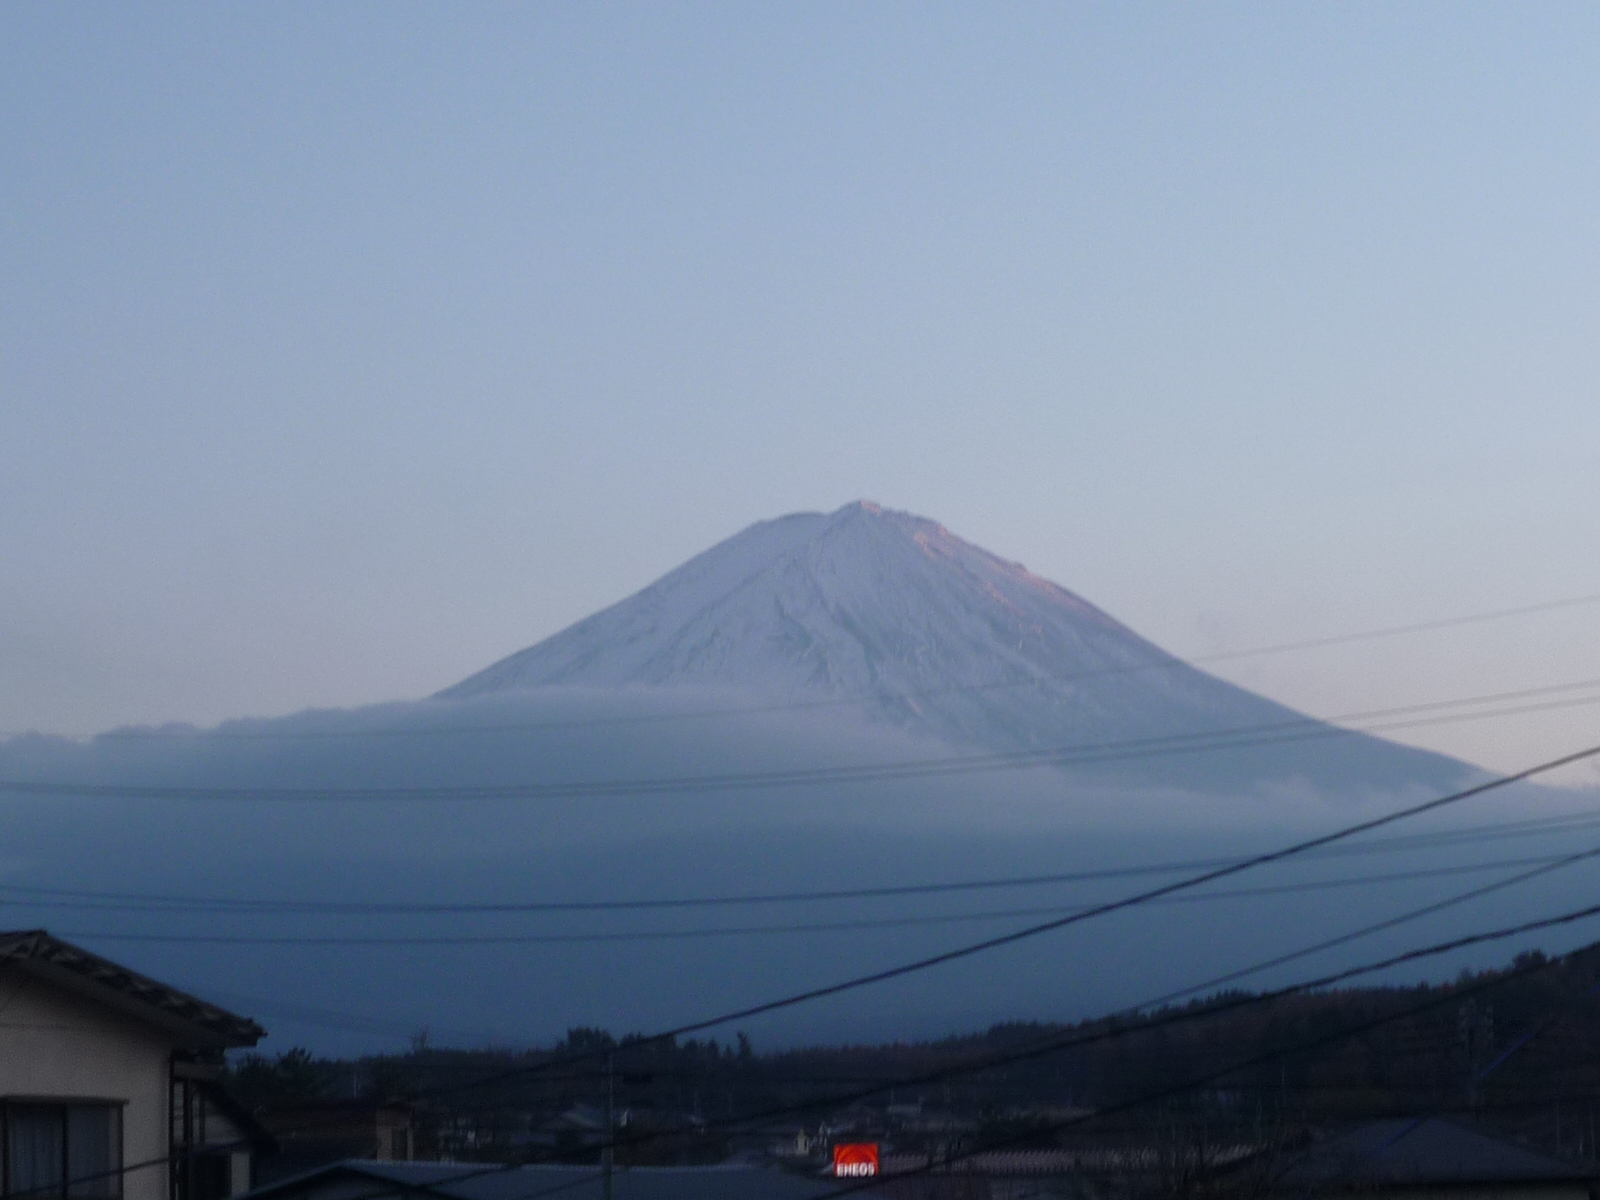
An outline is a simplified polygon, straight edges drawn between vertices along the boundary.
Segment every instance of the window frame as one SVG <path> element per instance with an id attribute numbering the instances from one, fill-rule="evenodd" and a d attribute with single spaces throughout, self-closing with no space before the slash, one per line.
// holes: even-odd
<path id="1" fill-rule="evenodd" d="M 109 1097 L 18 1094 L 0 1095 L 0 1200 L 9 1200 L 13 1197 L 25 1197 L 29 1200 L 121 1200 L 124 1193 L 124 1111 L 128 1103 L 126 1099 Z M 11 1113 L 17 1108 L 48 1109 L 60 1118 L 61 1162 L 60 1185 L 52 1190 L 32 1189 L 25 1192 L 14 1192 L 11 1183 Z M 70 1167 L 72 1153 L 70 1116 L 72 1109 L 99 1108 L 111 1114 L 111 1170 L 106 1179 L 107 1191 L 93 1196 L 73 1195 Z"/>

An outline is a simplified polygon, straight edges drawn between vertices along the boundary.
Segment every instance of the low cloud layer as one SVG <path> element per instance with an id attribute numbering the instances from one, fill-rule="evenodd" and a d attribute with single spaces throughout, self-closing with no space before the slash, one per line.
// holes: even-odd
<path id="1" fill-rule="evenodd" d="M 1200 860 L 1271 845 L 1430 793 L 1419 783 L 1340 794 L 1287 778 L 1235 792 L 1144 785 L 1039 766 L 930 777 L 705 791 L 689 784 L 646 794 L 460 799 L 447 789 L 622 780 L 675 780 L 935 760 L 959 751 L 852 721 L 848 712 L 764 710 L 759 698 L 716 691 L 546 691 L 325 712 L 199 729 L 124 730 L 85 742 L 27 736 L 0 744 L 0 779 L 94 786 L 265 790 L 258 799 L 6 794 L 0 880 L 11 926 L 40 925 L 259 1016 L 279 1037 L 343 1049 L 399 1044 L 402 1030 L 431 1026 L 440 1038 L 536 1041 L 580 1022 L 640 1030 L 693 1018 L 956 945 L 1175 876 L 1171 873 L 917 896 L 608 913 L 338 914 L 187 910 L 25 890 L 317 901 L 467 902 L 685 898 L 965 881 Z M 1004 1019 L 1077 1017 L 1216 974 L 1219 970 L 1513 870 L 1484 867 L 1480 872 L 1401 879 L 1363 887 L 1162 905 L 1080 927 L 920 978 L 786 1014 L 749 1029 L 767 1041 L 928 1034 Z M 1513 853 L 1474 839 L 1279 870 L 1261 885 L 1474 864 L 1552 852 L 1574 833 L 1522 834 Z M 1579 806 L 1529 789 L 1475 803 L 1453 823 L 1506 822 Z M 1554 879 L 1479 907 L 1483 920 L 1558 903 L 1565 885 Z M 416 799 L 285 798 L 300 789 L 423 789 Z M 121 938 L 282 938 L 283 944 L 125 940 Z M 352 937 L 402 940 L 354 947 L 317 941 Z"/>

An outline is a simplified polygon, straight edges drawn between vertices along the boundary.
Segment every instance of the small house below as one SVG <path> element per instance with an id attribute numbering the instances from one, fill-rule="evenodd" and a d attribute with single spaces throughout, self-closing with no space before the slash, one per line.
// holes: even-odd
<path id="1" fill-rule="evenodd" d="M 259 1025 L 40 931 L 0 932 L 0 998 L 6 1013 L 0 1024 L 0 1195 L 27 1195 L 30 1200 L 222 1200 L 249 1190 L 255 1154 L 270 1143 L 254 1120 L 221 1089 L 225 1050 L 255 1045 L 265 1032 Z"/>

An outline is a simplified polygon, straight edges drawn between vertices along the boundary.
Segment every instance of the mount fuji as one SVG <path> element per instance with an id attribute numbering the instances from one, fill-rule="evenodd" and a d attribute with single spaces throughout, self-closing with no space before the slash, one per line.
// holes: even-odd
<path id="1" fill-rule="evenodd" d="M 634 595 L 426 699 L 193 727 L 117 731 L 85 742 L 37 736 L 0 739 L 0 779 L 51 783 L 52 792 L 0 791 L 7 833 L 0 882 L 14 925 L 47 927 L 269 1020 L 280 1037 L 359 1050 L 425 1025 L 515 1043 L 584 1023 L 618 1030 L 661 1027 L 866 972 L 1120 895 L 1205 862 L 1230 861 L 1484 778 L 1468 764 L 1321 723 L 1183 663 L 1081 598 L 918 517 L 860 503 L 759 523 L 713 547 Z M 762 1043 L 933 1035 L 1001 1020 L 1087 1016 L 1363 925 L 1383 930 L 1373 954 L 1458 932 L 1449 896 L 1514 863 L 1483 859 L 1483 839 L 1517 837 L 1520 855 L 1570 856 L 1572 834 L 1540 789 L 1520 786 L 1378 838 L 1264 869 L 1243 887 L 1172 899 L 995 953 L 977 970 L 959 964 L 751 1023 Z M 1481 889 L 1498 925 L 1577 905 L 1582 880 L 1552 873 L 1511 893 Z M 1427 928 L 1374 924 L 1415 909 Z M 164 909 L 160 897 L 222 898 Z"/>
<path id="2" fill-rule="evenodd" d="M 1326 725 L 1197 669 L 1150 643 L 1077 595 L 959 538 L 931 520 L 861 501 L 828 514 L 800 513 L 758 523 L 709 549 L 629 598 L 479 672 L 434 697 L 448 701 L 572 686 L 621 691 L 721 688 L 795 700 L 798 708 L 838 707 L 943 743 L 1004 753 L 1060 753 L 1063 760 L 1147 782 L 1186 786 L 1294 781 L 1321 789 L 1454 785 L 1475 771 L 1464 763 Z"/>

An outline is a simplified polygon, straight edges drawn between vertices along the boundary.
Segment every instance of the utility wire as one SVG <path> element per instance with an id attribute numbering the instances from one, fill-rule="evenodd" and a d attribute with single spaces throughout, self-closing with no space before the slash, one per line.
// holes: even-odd
<path id="1" fill-rule="evenodd" d="M 870 1085 L 857 1090 L 773 1108 L 728 1121 L 713 1123 L 714 1128 L 736 1128 L 755 1121 L 858 1102 L 897 1088 L 924 1086 L 1073 1048 L 1158 1029 L 1172 1023 L 1205 1018 L 1276 999 L 1289 992 L 1312 990 L 1329 979 L 1304 981 L 1273 993 L 1231 998 L 1216 1005 L 1161 1014 L 1134 1025 L 1116 1024 L 1145 1012 L 1287 962 L 1514 885 L 1539 874 L 1600 855 L 1600 846 L 1567 857 L 1556 864 L 1497 882 L 1312 946 L 1130 1006 L 1103 1020 L 1095 1031 L 1038 1039 L 1021 1048 L 983 1056 L 933 1072 L 910 1076 L 874 1077 L 854 1080 L 844 1077 L 805 1079 L 784 1075 L 774 1083 L 862 1083 Z M 1341 981 L 1394 966 L 1392 958 L 1342 973 Z M 545 1081 L 587 1079 L 586 1075 L 544 1076 Z M 1458 939 L 1442 944 L 1448 949 L 1460 948 Z M 1520 925 L 1504 936 L 1530 931 Z M 1550 920 L 1564 924 L 1569 913 Z M 1426 956 L 1414 950 L 1407 961 Z M 1473 935 L 1486 940 L 1489 935 Z"/>
<path id="2" fill-rule="evenodd" d="M 1236 1009 L 1271 1003 L 1294 993 L 1329 987 L 1356 977 L 1472 946 L 1600 916 L 1600 905 L 1592 905 L 1546 918 L 1457 938 L 1256 995 L 1235 998 L 1207 1008 L 1171 1011 L 1134 1027 L 1114 1025 L 1045 1046 L 985 1056 L 981 1061 L 944 1068 L 914 1077 L 880 1083 L 859 1092 L 775 1108 L 731 1120 L 708 1123 L 708 1128 L 740 1128 L 755 1120 L 852 1102 L 898 1086 L 923 1086 L 1073 1046 L 1130 1036 L 1181 1023 L 1202 1020 Z M 1053 1132 L 1130 1111 L 1204 1087 L 1249 1068 L 1344 1039 L 1496 987 L 1522 976 L 1545 970 L 1598 947 L 1593 943 L 1569 954 L 1512 969 L 1471 985 L 1450 989 L 1400 1011 L 1388 1013 L 1347 1028 L 1253 1056 L 1195 1078 L 1084 1115 L 1027 1130 L 1023 1134 L 942 1158 L 927 1171 L 1045 1132 Z M 518 1170 L 523 1164 L 509 1163 L 474 1168 L 430 1183 L 434 1187 L 487 1175 Z M 823 1194 L 826 1198 L 842 1196 L 883 1184 L 882 1177 Z M 610 1138 L 605 1145 L 616 1148 L 654 1140 L 654 1134 Z M 586 1178 L 518 1196 L 515 1200 L 531 1200 L 590 1180 Z M 389 1187 L 359 1196 L 352 1200 L 382 1200 L 404 1189 Z M 925 1171 L 897 1172 L 897 1179 Z"/>
<path id="3" fill-rule="evenodd" d="M 390 915 L 502 914 L 627 911 L 825 902 L 1020 888 L 1177 873 L 1224 865 L 1238 860 L 1237 856 L 1181 860 L 1080 871 L 863 888 L 640 899 L 478 902 L 308 901 L 267 898 L 214 897 L 56 888 L 0 883 L 0 904 L 37 907 L 68 907 L 52 903 L 34 903 L 34 897 L 101 902 L 119 912 L 143 908 L 177 912 L 199 912 Z M 1304 856 L 1316 860 L 1453 846 L 1488 839 L 1500 840 L 1582 830 L 1600 823 L 1600 811 L 1590 809 L 1544 817 L 1466 826 L 1425 834 L 1407 835 L 1331 847 Z"/>
<path id="4" fill-rule="evenodd" d="M 1067 915 L 886 968 L 687 1023 L 636 1040 L 635 1045 L 661 1043 L 740 1020 L 758 1016 L 911 975 L 1133 907 L 1323 847 L 1363 833 L 1421 815 L 1600 754 L 1600 744 L 1550 760 L 1511 774 L 1271 851 Z M 460 1088 L 488 1085 L 577 1062 L 596 1060 L 611 1052 L 591 1050 L 492 1075 Z"/>
<path id="5" fill-rule="evenodd" d="M 1080 1116 L 1028 1129 L 1023 1134 L 991 1142 L 968 1151 L 950 1154 L 919 1169 L 898 1173 L 894 1179 L 933 1173 L 944 1167 L 1045 1132 L 1061 1132 L 1068 1128 L 1138 1109 L 1197 1090 L 1255 1066 L 1345 1040 L 1356 1035 L 1501 986 L 1514 979 L 1549 969 L 1596 948 L 1600 943 L 1593 943 L 1565 955 L 1516 968 L 1470 985 L 1455 988 L 1398 1011 L 1387 1013 L 1342 1029 L 1238 1060 L 1219 1069 Z M 1344 978 L 1472 944 L 1600 914 L 1600 905 L 1551 918 L 1420 949 L 1340 974 Z M 426 1182 L 432 1188 L 522 1170 L 522 1162 L 470 1167 L 454 1175 Z M 170 1163 L 191 1154 L 163 1156 L 118 1169 L 79 1176 L 66 1182 L 71 1186 L 95 1182 Z M 598 1172 L 520 1195 L 513 1200 L 534 1200 L 598 1180 Z M 835 1188 L 815 1200 L 832 1200 L 883 1185 L 883 1177 Z M 350 1200 L 388 1200 L 410 1189 L 398 1183 L 355 1196 Z M 1312 981 L 1240 1002 L 1261 1003 L 1280 998 L 1286 992 L 1332 985 Z M 1097 1036 L 1104 1038 L 1136 1034 L 1154 1026 L 1106 1029 Z M 1216 1015 L 1221 1009 L 1171 1014 L 1173 1021 Z M 923 1077 L 933 1082 L 953 1072 L 941 1071 Z M 624 1140 L 612 1138 L 611 1146 L 629 1144 Z M 990 1069 L 997 1062 L 980 1067 L 957 1070 Z M 760 1118 L 746 1116 L 741 1123 Z"/>
<path id="6" fill-rule="evenodd" d="M 1216 750 L 1241 749 L 1597 704 L 1600 696 L 1429 718 L 1381 721 L 1377 719 L 1545 693 L 1548 688 L 1346 714 L 1326 720 L 1304 717 L 1258 725 L 1031 750 L 997 752 L 884 763 L 695 776 L 489 785 L 445 785 L 418 787 L 297 788 L 101 784 L 16 780 L 0 780 L 0 792 L 85 798 L 160 799 L 221 802 L 438 801 L 553 799 L 641 796 L 690 791 L 698 792 L 883 782 L 978 773 L 998 769 L 1123 761 Z M 1378 721 L 1360 729 L 1341 728 L 1337 723 L 1362 720 Z"/>
<path id="7" fill-rule="evenodd" d="M 1596 846 L 1407 912 L 1326 940 L 1139 1003 L 1122 1011 L 1121 1015 L 1135 1015 L 1147 1009 L 1192 996 L 1287 963 L 1456 906 L 1600 855 L 1600 846 Z M 222 999 L 235 1005 L 279 1010 L 294 1020 L 313 1026 L 394 1032 L 412 1032 L 412 1024 L 237 995 L 230 1002 L 224 994 Z M 480 1040 L 491 1041 L 490 1034 L 474 1034 Z M 544 1079 L 577 1078 L 581 1076 L 548 1076 Z M 844 1078 L 832 1082 L 852 1082 Z"/>
<path id="8" fill-rule="evenodd" d="M 1158 1006 L 1236 982 L 1241 979 L 1409 922 L 1533 879 L 1600 856 L 1600 845 L 1562 857 L 1521 873 L 1490 883 L 1344 934 L 1226 973 L 1180 991 L 1167 994 L 1147 1003 L 1144 1007 Z"/>
<path id="9" fill-rule="evenodd" d="M 1082 904 L 1073 906 L 1051 905 L 955 913 L 795 923 L 579 933 L 456 935 L 284 935 L 145 933 L 114 931 L 63 930 L 59 936 L 88 940 L 156 943 L 293 946 L 446 946 L 621 943 L 699 939 L 734 936 L 780 935 L 931 926 L 1078 913 L 1089 907 Z M 1512 866 L 1545 865 L 1570 861 L 1570 857 L 1543 856 L 1358 876 L 1179 895 L 1155 900 L 1151 904 L 1189 904 L 1331 890 L 1482 872 Z M 84 907 L 70 903 L 32 904 L 29 909 Z"/>
<path id="10" fill-rule="evenodd" d="M 681 1036 L 919 972 L 1102 915 L 1119 911 L 1273 862 L 1280 861 L 1362 833 L 1429 812 L 1599 754 L 1599 745 L 1543 762 L 1519 772 L 1393 812 L 1169 884 L 1049 921 L 903 964 L 684 1025 L 633 1042 L 636 1046 L 674 1040 Z M 513 1069 L 431 1092 L 436 1095 L 482 1087 L 609 1055 L 615 1051 L 608 1049 L 560 1057 L 533 1066 Z M 1434 954 L 1600 914 L 1599 905 L 1486 934 L 1473 935 L 1433 948 Z M 1157 1099 L 1214 1081 L 1255 1064 L 1256 1060 L 1248 1060 L 1228 1070 L 1156 1095 Z M 1422 956 L 1421 950 L 1384 961 L 1383 969 Z M 1439 1004 L 1475 990 L 1458 988 Z M 1284 1053 L 1280 1050 L 1258 1061 L 1270 1061 Z M 1386 1022 L 1384 1017 L 1366 1027 Z M 1336 978 L 1352 977 L 1347 971 Z"/>
<path id="11" fill-rule="evenodd" d="M 802 1102 L 714 1124 L 729 1129 L 793 1112 L 854 1103 L 896 1088 L 923 1087 L 1064 1051 L 1150 1033 L 1272 1003 L 1297 994 L 1329 988 L 1347 981 L 1468 948 L 1599 917 L 1600 903 L 1527 922 L 1479 932 L 1412 949 L 1360 965 L 1339 970 L 1263 992 L 1227 997 L 1207 1006 L 1166 1009 L 1133 1024 L 1120 1024 L 1118 1020 L 1135 1014 L 1136 1010 L 1125 1010 L 1087 1030 L 1037 1041 L 1023 1047 L 974 1056 L 971 1060 L 914 1075 L 875 1081 L 869 1087 L 846 1094 Z M 1547 959 L 1540 968 L 1599 947 L 1599 941 L 1573 951 L 1571 955 Z M 1468 989 L 1453 988 L 1446 1001 L 1460 998 Z M 1175 993 L 1174 997 L 1199 991 L 1208 985 L 1201 985 Z M 1141 1007 L 1150 1007 L 1167 1001 L 1152 1001 Z M 1514 968 L 1499 979 L 1522 969 Z"/>
<path id="12" fill-rule="evenodd" d="M 1393 824 L 1600 754 L 1600 744 L 1553 759 L 1503 777 L 1411 806 L 1232 864 L 1056 919 L 931 956 L 683 1025 L 633 1042 L 637 1046 L 673 1040 L 681 1036 L 919 972 L 1116 911 L 1120 911 L 1349 838 L 1363 832 Z M 435 1095 L 487 1086 L 614 1053 L 608 1049 L 573 1055 L 499 1073 L 470 1082 L 432 1091 Z M 1434 951 L 1439 953 L 1496 938 L 1574 921 L 1600 913 L 1599 904 L 1553 918 L 1453 941 Z M 1196 1087 L 1255 1064 L 1253 1059 L 1223 1073 L 1197 1081 Z M 1418 957 L 1423 952 L 1412 952 L 1384 962 L 1390 966 Z M 1447 1000 L 1468 993 L 1473 989 L 1457 989 Z M 1280 1050 L 1263 1061 L 1282 1055 Z"/>
<path id="13" fill-rule="evenodd" d="M 1293 992 L 1311 990 L 1462 948 L 1574 922 L 1600 914 L 1600 905 L 1593 905 L 1518 925 L 1482 932 L 1427 946 L 1265 993 L 1234 998 L 1204 1009 L 1175 1010 L 1138 1025 L 1111 1025 L 1084 1035 L 1031 1046 L 1023 1050 L 986 1056 L 980 1061 L 966 1063 L 917 1076 L 878 1082 L 865 1092 L 819 1100 L 738 1118 L 739 1125 L 779 1114 L 841 1103 L 875 1094 L 892 1087 L 914 1086 L 987 1069 L 1077 1045 L 1143 1033 L 1170 1024 L 1217 1015 L 1233 1009 L 1271 1002 Z M 1518 977 L 1550 968 L 1600 946 L 1596 942 L 1566 955 L 1506 971 L 1476 984 L 1456 988 L 1401 1012 L 1386 1014 L 1353 1029 L 1315 1039 L 1310 1043 L 1274 1050 L 1258 1061 L 1267 1061 L 1334 1041 L 1500 985 Z M 1111 1115 L 1186 1091 L 1257 1064 L 1258 1059 L 1251 1059 L 1195 1082 L 1162 1091 L 1159 1095 L 1100 1110 L 1085 1119 Z M 90 1182 L 168 1163 L 188 1155 L 167 1155 L 115 1170 L 74 1178 L 69 1184 Z M 522 1164 L 493 1164 L 429 1183 L 436 1186 L 518 1168 Z M 464 1089 L 461 1084 L 420 1093 L 416 1098 L 433 1097 Z M 400 1189 L 388 1188 L 353 1200 L 378 1200 L 396 1194 Z M 470 1087 L 484 1086 L 527 1071 L 517 1071 L 464 1085 Z M 321 1121 L 309 1122 L 306 1128 L 315 1128 Z M 637 1045 L 658 1039 L 651 1038 L 632 1043 Z M 616 1051 L 609 1049 L 598 1053 L 611 1054 Z M 567 1059 L 564 1066 L 580 1059 Z"/>
<path id="14" fill-rule="evenodd" d="M 1487 980 L 1446 991 L 1396 1012 L 1388 1013 L 1343 1029 L 1241 1059 L 1219 1069 L 1193 1077 L 1177 1085 L 1157 1089 L 1130 1100 L 1105 1107 L 1083 1115 L 1044 1124 L 971 1150 L 954 1153 L 926 1167 L 898 1174 L 895 1178 L 935 1173 L 939 1168 L 1046 1133 L 1058 1133 L 1078 1125 L 1137 1109 L 1207 1087 L 1256 1066 L 1266 1065 L 1291 1055 L 1338 1043 L 1348 1038 L 1490 990 L 1515 979 L 1551 968 L 1600 947 L 1600 943 L 1591 943 L 1568 954 L 1514 968 Z M 833 1200 L 884 1182 L 881 1177 L 866 1183 L 849 1184 L 823 1194 L 813 1200 Z M 1582 919 L 1576 912 L 1553 921 Z M 1600 906 L 1594 906 L 1582 915 L 1600 914 Z"/>
<path id="15" fill-rule="evenodd" d="M 1137 1026 L 1113 1026 L 1052 1045 L 988 1056 L 981 1062 L 965 1064 L 879 1085 L 852 1096 L 867 1097 L 893 1086 L 917 1086 L 1090 1042 L 1134 1035 L 1181 1022 L 1204 1019 L 1233 1009 L 1269 1003 L 1296 992 L 1332 986 L 1342 981 L 1464 948 L 1570 923 L 1600 915 L 1600 905 L 1592 905 L 1547 918 L 1470 935 L 1416 949 L 1269 992 L 1234 999 L 1205 1009 L 1176 1010 Z M 1511 970 L 1469 986 L 1456 988 L 1398 1012 L 1384 1014 L 1359 1025 L 1245 1059 L 1200 1077 L 1079 1117 L 1028 1130 L 1028 1135 L 1060 1129 L 1128 1111 L 1202 1087 L 1256 1065 L 1337 1041 L 1507 983 L 1513 978 L 1550 968 L 1598 946 L 1597 942 L 1566 955 Z M 189 1157 L 185 1154 L 164 1156 L 107 1172 L 98 1172 L 68 1181 L 78 1184 L 131 1173 Z M 430 1181 L 430 1187 L 518 1169 L 522 1164 L 512 1163 L 470 1168 L 457 1175 Z M 848 1102 L 843 1096 L 737 1118 L 737 1126 L 783 1113 Z M 404 1185 L 384 1188 L 352 1200 L 380 1200 L 404 1192 Z M 838 1189 L 827 1196 L 842 1196 L 861 1190 L 861 1184 Z M 636 1136 L 629 1139 L 609 1139 L 612 1147 L 650 1139 Z M 965 1158 L 970 1154 L 954 1154 L 940 1161 L 942 1166 Z M 990 1152 L 1008 1143 L 1001 1141 L 970 1153 Z M 526 1194 L 519 1200 L 531 1200 L 545 1191 Z M 717 1125 L 735 1126 L 735 1122 L 713 1122 Z M 434 1089 L 434 1094 L 459 1089 Z M 568 1180 L 560 1188 L 574 1185 Z"/>
<path id="16" fill-rule="evenodd" d="M 1137 1019 L 1150 1010 L 1162 1008 L 1312 954 L 1365 937 L 1523 883 L 1532 878 L 1600 857 L 1599 845 L 1526 872 L 1520 873 L 1329 939 L 1128 1006 L 1103 1019 L 1109 1026 L 1087 1034 L 1053 1035 L 996 1055 L 984 1055 L 971 1062 L 931 1074 L 867 1080 L 873 1087 L 817 1102 L 817 1107 L 850 1103 L 899 1087 L 913 1087 L 946 1080 L 954 1074 L 966 1074 L 1053 1053 L 1057 1051 L 1159 1027 L 1172 1021 L 1188 1020 L 1195 1012 L 1208 1015 L 1262 1002 L 1261 994 L 1232 998 L 1201 1010 L 1188 1009 L 1144 1020 L 1140 1025 L 1122 1026 L 1116 1022 Z M 1386 957 L 1376 964 L 1352 969 L 1357 974 L 1370 974 L 1396 964 Z M 1302 991 L 1324 985 L 1324 980 L 1303 981 L 1285 990 Z M 1565 913 L 1550 919 L 1557 924 L 1565 923 L 1572 915 Z M 1530 931 L 1519 925 L 1504 936 Z M 1460 948 L 1456 938 L 1444 944 L 1449 949 Z M 771 1112 L 759 1114 L 762 1119 L 783 1113 Z M 1428 956 L 1412 950 L 1410 954 L 1422 958 Z M 1486 934 L 1471 937 L 1496 940 Z M 1355 977 L 1347 972 L 1342 977 Z"/>
<path id="17" fill-rule="evenodd" d="M 1187 987 L 1160 995 L 1120 1010 L 1114 1017 L 1133 1017 L 1147 1010 L 1199 995 L 1222 986 L 1305 957 L 1390 929 L 1600 856 L 1600 845 L 1562 857 L 1532 869 L 1469 890 L 1314 944 L 1276 956 Z M 325 1010 L 295 1008 L 290 1015 L 309 1024 L 318 1024 L 318 1018 L 334 1018 L 334 1027 L 371 1028 L 374 1021 L 353 1014 L 331 1013 Z M 270 1005 L 275 1002 L 236 997 L 243 1004 Z M 906 1080 L 876 1080 L 889 1087 L 905 1085 Z M 579 1077 L 544 1075 L 544 1080 Z M 396 1023 L 385 1023 L 386 1028 L 399 1029 Z"/>
<path id="18" fill-rule="evenodd" d="M 1027 679 L 928 688 L 890 694 L 891 699 L 919 699 L 942 695 L 1037 687 L 1147 672 L 1178 670 L 1208 664 L 1396 637 L 1600 603 L 1600 592 L 1573 597 L 1458 616 L 1212 653 L 1181 659 L 1155 648 L 1161 661 L 1058 675 L 1041 674 Z M 690 720 L 847 707 L 871 702 L 875 696 L 846 696 L 706 710 L 482 725 L 426 726 L 398 729 L 295 730 L 274 731 L 217 729 L 200 733 L 139 729 L 114 730 L 97 736 L 96 740 L 155 740 L 191 736 L 242 741 L 315 740 L 340 738 L 393 737 L 508 732 Z M 16 730 L 0 736 L 19 736 Z"/>
<path id="19" fill-rule="evenodd" d="M 1169 1009 L 1132 1024 L 1120 1024 L 1144 1012 L 1211 989 L 1217 981 L 1208 981 L 1138 1003 L 1095 1023 L 1095 1028 L 1036 1040 L 1023 1047 L 975 1056 L 968 1061 L 917 1074 L 868 1080 L 869 1086 L 853 1091 L 781 1106 L 732 1120 L 712 1123 L 715 1128 L 736 1128 L 756 1120 L 855 1103 L 897 1088 L 926 1086 L 1071 1049 L 1118 1039 L 1268 1003 L 1294 993 L 1314 990 L 1469 946 L 1499 940 L 1600 915 L 1600 905 L 1586 907 L 1506 928 L 1468 935 L 1302 981 L 1269 992 L 1233 996 L 1202 1008 Z M 1535 873 L 1529 873 L 1351 933 L 1329 944 L 1347 941 L 1519 882 Z M 1223 977 L 1228 982 L 1316 951 L 1320 946 L 1285 955 Z M 1570 857 L 1562 866 L 1600 854 L 1599 847 Z"/>
<path id="20" fill-rule="evenodd" d="M 635 1041 L 634 1045 L 657 1043 L 743 1018 L 769 1012 L 920 971 L 1042 934 L 1072 923 L 1144 903 L 1221 878 L 1296 855 L 1466 799 L 1599 754 L 1598 745 L 1527 768 L 1522 771 L 1260 855 L 1183 880 L 1047 922 L 919 960 L 689 1024 Z M 568 1056 L 434 1091 L 434 1095 L 486 1086 L 612 1053 L 608 1050 Z M 1598 905 L 1549 919 L 1453 941 L 1434 949 L 1438 953 L 1487 940 L 1574 921 L 1600 913 Z M 1148 1102 L 1226 1077 L 1261 1061 L 1271 1061 L 1288 1051 L 1279 1050 L 1143 1100 Z M 1356 1029 L 1318 1039 L 1313 1046 L 1377 1026 L 1396 1018 L 1391 1014 Z M 1483 989 L 1471 987 L 1454 990 L 1443 999 L 1415 1007 L 1416 1012 Z M 109 1173 L 121 1177 L 130 1171 L 173 1160 L 168 1156 Z M 1416 951 L 1385 961 L 1385 967 L 1411 960 L 1424 952 Z M 1489 982 L 1495 985 L 1526 971 L 1516 969 Z M 859 1189 L 845 1188 L 836 1193 L 842 1195 Z M 1557 959 L 1527 969 L 1541 969 Z"/>

